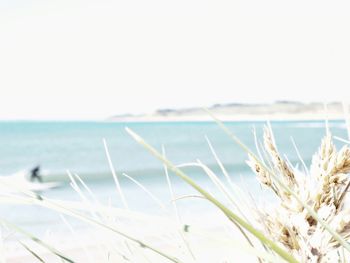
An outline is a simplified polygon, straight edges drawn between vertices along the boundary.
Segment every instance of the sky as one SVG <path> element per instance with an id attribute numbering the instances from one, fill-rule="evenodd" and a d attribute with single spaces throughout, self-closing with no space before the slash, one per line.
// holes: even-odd
<path id="1" fill-rule="evenodd" d="M 0 0 L 0 120 L 33 119 L 103 119 L 116 114 L 151 112 L 159 108 L 177 108 L 197 106 L 208 106 L 218 103 L 243 102 L 271 102 L 276 100 L 325 101 L 340 101 L 350 99 L 350 33 L 350 5 L 349 1 L 299 0 L 241 0 L 146 0 Z"/>

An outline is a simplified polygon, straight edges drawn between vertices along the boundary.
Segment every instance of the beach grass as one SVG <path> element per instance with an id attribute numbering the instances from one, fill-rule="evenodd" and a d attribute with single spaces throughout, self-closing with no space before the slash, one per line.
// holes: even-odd
<path id="1" fill-rule="evenodd" d="M 1 196 L 2 202 L 14 202 L 25 205 L 37 205 L 81 221 L 102 232 L 102 242 L 96 242 L 96 250 L 101 251 L 100 261 L 107 261 L 118 258 L 119 262 L 141 261 L 148 262 L 202 262 L 203 258 L 209 258 L 207 253 L 210 249 L 223 247 L 216 252 L 228 262 L 244 256 L 238 253 L 233 255 L 228 251 L 243 251 L 251 256 L 250 262 L 346 262 L 350 254 L 350 211 L 347 205 L 350 180 L 347 175 L 350 171 L 350 150 L 345 139 L 339 137 L 345 144 L 339 152 L 335 147 L 332 136 L 328 130 L 318 152 L 314 156 L 309 170 L 303 161 L 304 172 L 295 167 L 279 153 L 271 127 L 267 124 L 264 135 L 264 148 L 257 147 L 257 154 L 242 143 L 224 123 L 212 116 L 214 120 L 231 139 L 247 153 L 247 163 L 252 169 L 261 185 L 275 194 L 277 201 L 267 209 L 247 200 L 248 207 L 238 200 L 243 197 L 239 188 L 233 183 L 207 137 L 208 145 L 224 177 L 224 181 L 208 167 L 199 160 L 193 163 L 176 165 L 166 158 L 165 150 L 159 151 L 130 129 L 126 128 L 127 133 L 138 143 L 158 159 L 164 166 L 165 174 L 174 205 L 175 218 L 159 218 L 136 214 L 130 211 L 116 172 L 113 166 L 106 141 L 103 142 L 110 167 L 116 186 L 116 190 L 122 201 L 124 208 L 119 209 L 99 204 L 92 192 L 79 176 L 68 172 L 73 188 L 81 198 L 81 202 L 66 202 L 50 199 L 36 193 L 21 189 L 10 183 L 1 181 L 6 187 L 14 189 L 18 192 Z M 201 226 L 182 224 L 175 202 L 182 198 L 199 198 L 210 202 L 232 225 L 228 227 L 235 229 L 237 236 L 231 240 L 224 235 L 208 231 Z M 47 262 L 42 252 L 37 252 L 39 247 L 66 262 L 80 262 L 66 252 L 62 251 L 45 241 L 29 233 L 8 221 L 1 219 L 1 225 L 30 239 L 36 246 L 19 241 L 33 258 L 41 262 Z M 211 180 L 219 193 L 227 199 L 229 204 L 217 197 L 219 194 L 209 192 L 181 169 L 188 166 L 200 168 Z M 197 191 L 198 195 L 182 197 L 176 200 L 171 184 L 170 173 L 180 178 Z M 154 229 L 164 227 L 164 232 L 155 230 L 150 236 L 138 232 L 127 224 L 122 225 L 117 219 L 125 216 L 130 223 L 134 219 Z M 132 177 L 123 175 L 136 184 L 164 210 L 164 205 L 144 186 Z M 195 245 L 204 235 L 211 242 L 199 245 Z M 85 253 L 90 254 L 89 250 L 85 248 Z M 142 227 L 136 229 L 143 231 Z"/>

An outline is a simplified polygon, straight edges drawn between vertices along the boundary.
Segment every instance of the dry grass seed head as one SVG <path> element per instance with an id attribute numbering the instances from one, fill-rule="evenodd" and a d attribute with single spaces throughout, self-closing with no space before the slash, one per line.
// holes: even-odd
<path id="1" fill-rule="evenodd" d="M 283 176 L 285 180 L 288 184 L 288 186 L 294 187 L 297 183 L 293 172 L 291 168 L 289 167 L 287 163 L 280 155 L 275 144 L 275 143 L 271 129 L 267 127 L 265 127 L 264 132 L 264 143 L 266 151 L 268 152 L 274 165 L 276 170 Z"/>
<path id="2" fill-rule="evenodd" d="M 311 179 L 307 180 L 303 180 L 300 176 L 286 161 L 282 159 L 274 142 L 273 136 L 270 129 L 265 129 L 264 136 L 264 145 L 272 161 L 274 168 L 286 183 L 297 193 L 302 196 L 303 200 L 310 205 L 314 204 L 314 207 L 320 217 L 331 225 L 341 236 L 347 240 L 350 238 L 350 211 L 345 211 L 343 205 L 339 205 L 340 199 L 345 199 L 350 181 L 346 173 L 350 173 L 350 149 L 347 145 L 337 153 L 336 148 L 329 133 L 323 140 L 320 147 L 318 153 L 314 155 L 311 168 Z M 313 219 L 303 207 L 297 206 L 293 203 L 293 199 L 283 194 L 283 189 L 279 189 L 279 186 L 274 184 L 268 169 L 263 166 L 250 155 L 248 163 L 262 184 L 266 185 L 275 191 L 275 193 L 281 197 L 281 201 L 274 213 L 269 213 L 265 211 L 261 211 L 261 220 L 264 220 L 263 224 L 267 233 L 272 239 L 277 241 L 284 245 L 289 251 L 303 262 L 328 262 L 340 245 L 324 228 L 317 220 Z"/>

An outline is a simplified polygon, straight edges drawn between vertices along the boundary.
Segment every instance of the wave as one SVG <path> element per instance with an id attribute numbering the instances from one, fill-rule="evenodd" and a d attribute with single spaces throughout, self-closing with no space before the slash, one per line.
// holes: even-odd
<path id="1" fill-rule="evenodd" d="M 125 176 L 121 175 L 124 173 L 137 179 L 138 180 L 158 180 L 165 177 L 164 169 L 160 166 L 159 168 L 151 168 L 135 170 L 127 170 L 115 171 L 120 179 L 121 180 L 129 180 Z M 224 163 L 223 165 L 231 177 L 250 176 L 254 176 L 254 174 L 251 170 L 246 163 L 233 164 L 231 163 Z M 82 173 L 76 172 L 83 180 L 92 181 L 98 181 L 113 180 L 113 177 L 111 171 L 103 170 L 105 171 L 88 172 Z M 205 173 L 201 168 L 192 166 L 194 167 L 186 167 L 180 168 L 190 176 L 195 178 L 208 177 Z M 69 182 L 70 180 L 68 174 L 56 173 L 52 172 L 45 176 L 45 181 L 50 182 L 54 181 Z M 206 164 L 219 178 L 224 176 L 219 166 L 215 163 Z M 291 160 L 292 164 L 300 163 L 299 160 Z M 303 160 L 308 163 L 312 160 Z"/>
<path id="2" fill-rule="evenodd" d="M 289 124 L 288 127 L 295 128 L 324 128 L 326 127 L 326 123 L 324 122 L 301 122 L 303 123 L 299 123 Z M 341 122 L 329 122 L 328 125 L 330 128 L 334 128 L 345 129 L 347 128 L 345 123 Z"/>

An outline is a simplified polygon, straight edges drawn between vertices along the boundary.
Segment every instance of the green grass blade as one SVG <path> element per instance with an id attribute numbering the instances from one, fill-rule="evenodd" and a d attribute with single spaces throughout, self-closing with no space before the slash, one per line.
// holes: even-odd
<path id="1" fill-rule="evenodd" d="M 147 143 L 138 135 L 128 128 L 126 130 L 135 140 L 137 142 L 143 146 L 151 153 L 157 158 L 161 161 L 172 171 L 190 185 L 212 203 L 217 207 L 232 221 L 236 222 L 252 234 L 278 254 L 282 258 L 289 262 L 297 263 L 298 261 L 291 255 L 274 242 L 266 237 L 263 233 L 253 227 L 240 217 L 234 213 L 219 201 L 202 188 L 196 183 L 180 169 L 178 168 L 161 154 L 157 150 Z"/>
<path id="2" fill-rule="evenodd" d="M 50 251 L 52 253 L 60 258 L 65 261 L 70 263 L 74 263 L 74 261 L 69 258 L 62 253 L 57 250 L 43 241 L 29 233 L 17 226 L 3 219 L 0 219 L 0 222 L 3 224 L 19 233 L 20 233 L 26 236 L 36 243 Z"/>
<path id="3" fill-rule="evenodd" d="M 45 263 L 45 261 L 36 253 L 26 245 L 22 242 L 18 240 L 19 243 L 31 254 L 39 261 L 43 263 Z"/>

